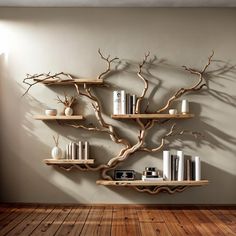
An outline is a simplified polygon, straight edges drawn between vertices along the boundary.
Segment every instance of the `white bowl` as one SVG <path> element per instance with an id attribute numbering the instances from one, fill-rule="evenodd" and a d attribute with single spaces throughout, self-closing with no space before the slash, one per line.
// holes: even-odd
<path id="1" fill-rule="evenodd" d="M 57 114 L 57 109 L 46 109 L 45 112 L 46 115 L 49 116 L 56 116 Z"/>
<path id="2" fill-rule="evenodd" d="M 169 109 L 169 113 L 170 115 L 174 115 L 177 114 L 177 109 Z"/>

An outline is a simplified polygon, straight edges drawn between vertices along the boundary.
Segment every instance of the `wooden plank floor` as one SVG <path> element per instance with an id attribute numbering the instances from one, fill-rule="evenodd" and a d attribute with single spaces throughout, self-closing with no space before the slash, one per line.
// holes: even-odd
<path id="1" fill-rule="evenodd" d="M 175 236 L 194 235 L 236 235 L 236 207 L 187 207 L 141 206 L 129 205 L 125 206 L 107 205 L 96 206 L 70 205 L 63 206 L 61 205 L 32 205 L 0 204 L 0 235 L 16 235 L 24 236 L 31 235 L 62 235 L 73 235 L 94 236 L 98 235 L 105 236 L 147 236 L 162 235 L 166 236 L 171 235 Z"/>

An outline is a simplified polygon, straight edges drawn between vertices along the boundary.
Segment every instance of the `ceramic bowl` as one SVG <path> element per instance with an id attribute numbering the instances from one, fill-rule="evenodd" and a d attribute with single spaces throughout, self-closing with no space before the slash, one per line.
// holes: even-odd
<path id="1" fill-rule="evenodd" d="M 177 114 L 177 109 L 169 109 L 169 113 L 170 115 L 174 115 Z"/>
<path id="2" fill-rule="evenodd" d="M 46 115 L 49 116 L 56 116 L 57 114 L 57 110 L 55 109 L 46 109 L 45 112 Z"/>

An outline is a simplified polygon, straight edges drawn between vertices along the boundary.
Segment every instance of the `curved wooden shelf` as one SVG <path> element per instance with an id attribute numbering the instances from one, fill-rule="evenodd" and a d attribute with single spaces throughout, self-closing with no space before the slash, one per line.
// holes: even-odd
<path id="1" fill-rule="evenodd" d="M 49 79 L 42 81 L 42 79 L 34 79 L 35 82 L 37 82 L 41 83 L 45 85 L 63 85 L 82 84 L 99 85 L 103 84 L 104 83 L 103 79 L 94 79 L 80 78 L 82 79 L 65 80 L 61 80 Z"/>
<path id="2" fill-rule="evenodd" d="M 117 181 L 103 180 L 99 180 L 95 182 L 99 185 L 112 186 L 201 186 L 206 185 L 210 182 L 208 180 L 192 181 L 144 181 L 140 180 L 126 181 Z"/>
<path id="3" fill-rule="evenodd" d="M 116 119 L 138 119 L 136 118 L 143 119 L 188 119 L 194 117 L 194 114 L 177 114 L 173 115 L 167 114 L 126 114 L 124 115 L 111 115 L 111 118 Z"/>
<path id="4" fill-rule="evenodd" d="M 43 162 L 48 165 L 72 165 L 87 164 L 94 164 L 94 159 L 80 160 L 75 160 L 61 159 L 55 160 L 57 159 L 44 159 Z"/>
<path id="5" fill-rule="evenodd" d="M 68 120 L 66 121 L 71 120 L 82 120 L 85 118 L 81 115 L 67 116 L 60 116 L 62 115 L 58 116 L 60 115 L 55 116 L 39 115 L 35 115 L 32 117 L 36 120 L 48 121 L 55 120 Z"/>

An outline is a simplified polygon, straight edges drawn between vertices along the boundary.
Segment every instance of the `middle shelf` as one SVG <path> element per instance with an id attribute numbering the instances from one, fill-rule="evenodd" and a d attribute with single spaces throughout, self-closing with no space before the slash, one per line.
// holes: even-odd
<path id="1" fill-rule="evenodd" d="M 36 120 L 41 120 L 45 121 L 54 120 L 82 120 L 85 118 L 81 115 L 74 115 L 70 116 L 60 115 L 53 116 L 43 115 L 35 115 L 32 117 Z"/>
<path id="2" fill-rule="evenodd" d="M 173 114 L 175 115 L 167 114 L 123 114 L 125 115 L 120 114 L 118 115 L 111 115 L 111 118 L 116 119 L 138 119 L 136 118 L 143 119 L 188 119 L 194 117 L 194 114 Z"/>

